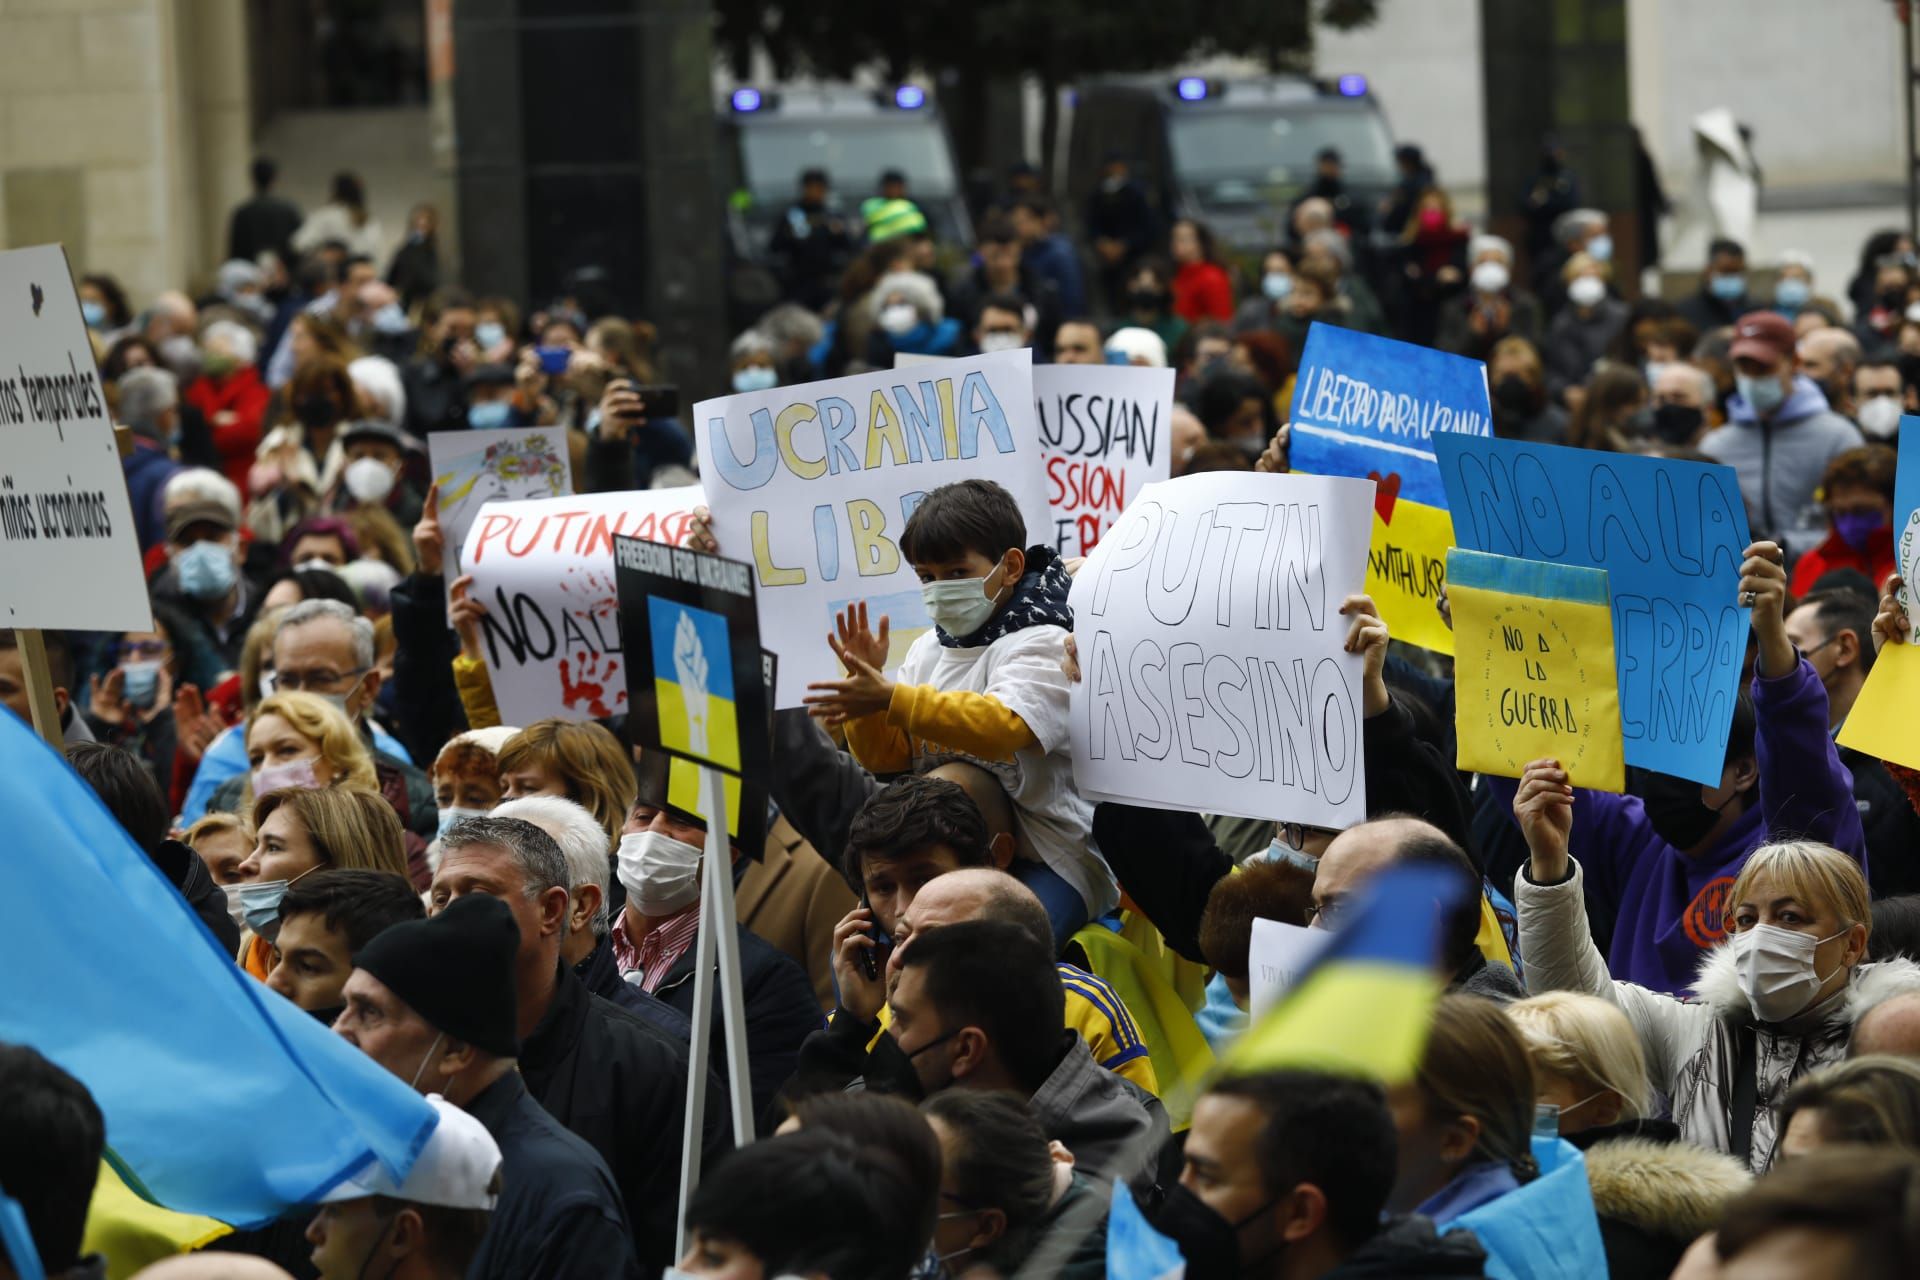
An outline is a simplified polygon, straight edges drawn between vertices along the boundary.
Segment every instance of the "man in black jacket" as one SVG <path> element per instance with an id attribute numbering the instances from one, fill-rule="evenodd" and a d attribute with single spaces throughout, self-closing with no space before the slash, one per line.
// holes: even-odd
<path id="1" fill-rule="evenodd" d="M 520 1072 L 530 1093 L 555 1118 L 594 1147 L 612 1169 L 632 1222 L 638 1255 L 650 1268 L 671 1262 L 675 1236 L 688 1064 L 686 1049 L 671 1036 L 590 993 L 559 956 L 570 900 L 566 856 L 541 828 L 520 819 L 485 817 L 458 821 L 442 836 L 442 857 L 430 891 L 434 912 L 443 912 L 464 896 L 495 896 L 509 906 L 519 932 L 515 966 Z M 702 1145 L 710 1156 L 726 1148 L 718 1106 L 709 1101 Z"/>
<path id="2" fill-rule="evenodd" d="M 502 1152 L 502 1192 L 469 1275 L 474 1280 L 518 1280 L 587 1276 L 637 1280 L 641 1273 L 617 1187 L 598 1153 L 535 1101 L 516 1065 L 516 971 L 522 938 L 512 910 L 499 899 L 471 894 L 425 920 L 394 925 L 377 936 L 355 957 L 356 967 L 344 990 L 346 1005 L 333 1030 L 420 1093 L 441 1095 L 485 1124 Z"/>

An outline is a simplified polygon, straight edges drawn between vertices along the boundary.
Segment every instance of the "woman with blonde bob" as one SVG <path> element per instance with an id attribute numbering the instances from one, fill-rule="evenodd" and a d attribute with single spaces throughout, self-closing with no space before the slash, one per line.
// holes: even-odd
<path id="1" fill-rule="evenodd" d="M 1852 1027 L 1862 1012 L 1891 995 L 1920 988 L 1920 968 L 1904 958 L 1865 964 L 1870 925 L 1868 885 L 1856 861 L 1831 846 L 1801 840 L 1762 845 L 1750 854 L 1720 904 L 1727 938 L 1701 957 L 1692 1001 L 1612 979 L 1587 927 L 1579 868 L 1567 854 L 1574 798 L 1553 761 L 1530 763 L 1515 799 L 1515 811 L 1532 856 L 1514 888 L 1529 990 L 1582 992 L 1606 999 L 1621 1008 L 1640 1039 L 1652 1084 L 1667 1096 L 1683 1139 L 1731 1155 L 1759 1173 L 1770 1166 L 1779 1139 L 1779 1103 L 1802 1076 L 1843 1057 Z"/>
<path id="2" fill-rule="evenodd" d="M 621 830 L 639 792 L 631 758 L 616 737 L 599 723 L 547 719 L 530 724 L 499 747 L 497 754 L 503 800 L 539 795 L 561 796 L 585 807 L 607 832 L 609 852 L 619 844 Z"/>
<path id="3" fill-rule="evenodd" d="M 247 723 L 246 741 L 249 772 L 230 779 L 218 789 L 209 804 L 209 810 L 247 813 L 265 795 L 283 788 L 357 787 L 379 794 L 379 784 L 372 756 L 345 713 L 317 694 L 284 691 L 263 699 L 254 709 Z"/>
<path id="4" fill-rule="evenodd" d="M 1582 1152 L 1611 1275 L 1665 1275 L 1672 1271 L 1691 1242 L 1716 1224 L 1727 1203 L 1750 1184 L 1750 1174 L 1738 1161 L 1679 1140 L 1679 1128 L 1669 1121 L 1650 1118 L 1650 1084 L 1644 1052 L 1632 1023 L 1616 1005 L 1600 997 L 1567 992 L 1551 992 L 1507 1005 L 1505 1012 L 1519 1030 L 1533 1064 L 1537 1103 L 1556 1108 L 1562 1137 Z"/>

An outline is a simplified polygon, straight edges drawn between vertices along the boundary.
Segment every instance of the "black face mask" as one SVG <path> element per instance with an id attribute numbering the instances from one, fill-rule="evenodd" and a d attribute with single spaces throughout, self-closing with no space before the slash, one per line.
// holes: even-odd
<path id="1" fill-rule="evenodd" d="M 1676 404 L 1664 403 L 1655 406 L 1652 412 L 1652 432 L 1666 443 L 1675 445 L 1684 444 L 1691 440 L 1704 421 L 1704 415 L 1702 409 Z"/>
<path id="2" fill-rule="evenodd" d="M 1703 802 L 1701 785 L 1697 782 L 1648 771 L 1644 781 L 1643 804 L 1649 820 L 1660 837 L 1679 850 L 1690 850 L 1707 835 L 1724 809 L 1739 793 L 1731 794 L 1718 809 Z"/>
<path id="3" fill-rule="evenodd" d="M 1278 1199 L 1270 1200 L 1236 1222 L 1230 1221 L 1195 1195 L 1183 1184 L 1176 1183 L 1167 1193 L 1158 1209 L 1148 1219 L 1154 1229 L 1174 1240 L 1186 1262 L 1185 1274 L 1195 1280 L 1229 1280 L 1245 1271 L 1240 1255 L 1239 1229 L 1270 1210 Z"/>
<path id="4" fill-rule="evenodd" d="M 1500 410 L 1509 415 L 1524 416 L 1533 414 L 1538 409 L 1538 395 L 1533 385 L 1520 375 L 1509 374 L 1502 377 L 1493 387 L 1493 399 Z"/>
<path id="5" fill-rule="evenodd" d="M 307 429 L 318 429 L 331 425 L 340 417 L 337 404 L 328 396 L 308 396 L 295 401 L 292 407 L 297 420 Z"/>
<path id="6" fill-rule="evenodd" d="M 1167 301 L 1167 294 L 1157 290 L 1148 289 L 1130 291 L 1128 295 L 1129 303 L 1134 310 L 1145 312 L 1156 312 L 1164 309 Z"/>

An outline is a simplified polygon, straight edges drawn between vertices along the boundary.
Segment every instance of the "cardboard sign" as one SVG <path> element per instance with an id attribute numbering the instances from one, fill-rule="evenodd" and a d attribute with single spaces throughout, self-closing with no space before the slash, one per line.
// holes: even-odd
<path id="1" fill-rule="evenodd" d="M 1457 543 L 1470 550 L 1607 570 L 1611 591 L 1619 699 L 1626 763 L 1709 784 L 1720 779 L 1744 654 L 1749 612 L 1738 604 L 1739 567 L 1751 538 L 1737 480 L 1731 467 L 1448 434 L 1435 439 Z"/>
<path id="2" fill-rule="evenodd" d="M 141 551 L 113 427 L 65 255 L 59 244 L 0 251 L 0 627 L 150 632 L 154 625 L 143 572 Z"/>
<path id="3" fill-rule="evenodd" d="M 503 723 L 523 726 L 546 717 L 597 719 L 627 711 L 628 690 L 621 641 L 613 539 L 619 534 L 673 544 L 683 540 L 692 509 L 704 501 L 698 485 L 673 489 L 623 492 L 487 504 L 473 522 L 461 558 L 474 580 L 472 592 L 487 607 L 482 626 L 485 657 Z"/>
<path id="4" fill-rule="evenodd" d="M 1338 608 L 1361 585 L 1373 487 L 1368 481 L 1297 475 L 1211 473 L 1149 485 L 1075 578 L 1071 598 L 1082 679 L 1072 690 L 1071 729 L 1076 782 L 1085 796 L 1341 829 L 1364 817 L 1364 764 L 1360 734 L 1362 656 L 1343 652 L 1347 625 Z"/>
<path id="5" fill-rule="evenodd" d="M 1619 792 L 1624 787 L 1624 763 L 1607 573 L 1602 570 L 1523 560 L 1455 548 L 1449 556 L 1449 598 L 1454 621 L 1458 769 L 1517 779 L 1531 760 L 1559 759 L 1574 786 Z"/>
<path id="6" fill-rule="evenodd" d="M 1454 541 L 1452 521 L 1447 510 L 1409 501 L 1394 501 L 1377 489 L 1365 587 L 1393 638 L 1451 656 L 1454 652 L 1453 634 L 1439 613 L 1438 600 L 1446 585 L 1446 556 Z"/>
<path id="7" fill-rule="evenodd" d="M 1174 370 L 1126 366 L 1046 364 L 1033 368 L 1033 383 L 1052 523 L 1045 541 L 1063 558 L 1087 555 L 1124 512 L 1130 500 L 1148 485 L 1170 478 Z"/>
<path id="8" fill-rule="evenodd" d="M 1920 718 L 1920 649 L 1911 644 L 1890 644 L 1881 649 L 1854 705 L 1837 735 L 1837 743 L 1883 760 L 1920 770 L 1920 735 L 1914 732 L 1915 721 Z"/>
<path id="9" fill-rule="evenodd" d="M 1920 579 L 1920 417 L 1908 415 L 1901 418 L 1898 442 L 1901 450 L 1897 465 L 1893 521 L 1896 571 L 1903 580 L 1898 599 L 1910 618 L 1920 617 L 1914 594 L 1916 579 Z M 1920 643 L 1920 627 L 1908 635 L 1908 643 Z M 1876 590 L 1884 584 L 1875 583 Z"/>
<path id="10" fill-rule="evenodd" d="M 752 562 L 757 579 L 761 635 L 781 659 L 780 706 L 799 706 L 808 683 L 839 678 L 842 670 L 824 640 L 839 609 L 862 601 L 891 620 L 894 665 L 927 625 L 917 577 L 898 549 L 900 531 L 928 490 L 964 479 L 992 479 L 1010 490 L 1026 519 L 1026 545 L 1045 539 L 1052 527 L 1033 405 L 1031 352 L 1023 349 L 904 370 L 891 370 L 704 401 L 694 408 L 703 480 L 719 546 Z"/>
<path id="11" fill-rule="evenodd" d="M 434 432 L 427 437 L 434 482 L 438 487 L 438 510 L 445 543 L 455 562 L 444 577 L 449 584 L 462 573 L 460 555 L 473 522 L 487 502 L 563 497 L 574 492 L 565 428 L 556 426 Z"/>
<path id="12" fill-rule="evenodd" d="M 1249 1017 L 1257 1021 L 1293 986 L 1300 974 L 1307 969 L 1334 935 L 1332 931 L 1311 929 L 1271 919 L 1257 918 L 1253 921 L 1249 959 Z"/>
<path id="13" fill-rule="evenodd" d="M 1491 410 L 1485 367 L 1481 362 L 1370 334 L 1317 323 L 1311 326 L 1300 362 L 1291 409 L 1290 465 L 1297 471 L 1376 478 L 1384 497 L 1443 508 L 1449 504 L 1435 459 L 1434 441 L 1442 435 L 1490 436 Z"/>

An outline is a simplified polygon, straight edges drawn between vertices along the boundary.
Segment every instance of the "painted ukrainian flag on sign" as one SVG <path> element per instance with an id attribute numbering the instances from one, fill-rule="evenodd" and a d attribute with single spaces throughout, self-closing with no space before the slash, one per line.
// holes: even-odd
<path id="1" fill-rule="evenodd" d="M 1385 869 L 1372 881 L 1362 901 L 1344 915 L 1333 939 L 1274 1008 L 1244 1033 L 1225 1060 L 1229 1074 L 1282 1069 L 1307 1069 L 1363 1076 L 1391 1084 L 1411 1080 L 1423 1052 L 1433 1005 L 1443 985 L 1436 968 L 1445 916 L 1466 889 L 1460 877 L 1439 866 L 1402 864 Z"/>
<path id="2" fill-rule="evenodd" d="M 660 597 L 649 597 L 647 602 L 661 743 L 670 750 L 684 753 L 736 774 L 742 769 L 728 622 L 722 615 Z"/>

